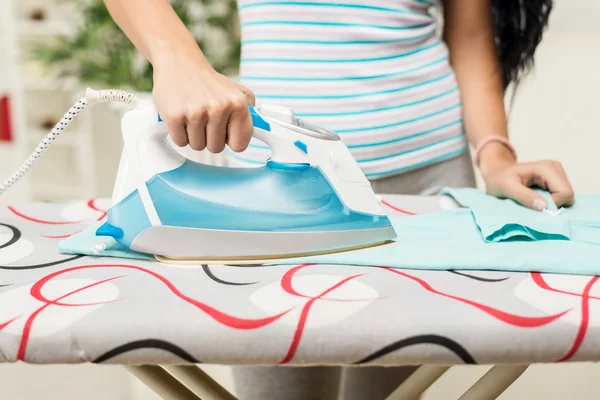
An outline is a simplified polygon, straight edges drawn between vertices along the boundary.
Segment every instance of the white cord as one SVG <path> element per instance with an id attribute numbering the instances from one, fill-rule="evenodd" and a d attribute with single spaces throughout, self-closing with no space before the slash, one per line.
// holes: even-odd
<path id="1" fill-rule="evenodd" d="M 88 105 L 92 106 L 99 103 L 116 102 L 135 105 L 139 102 L 138 98 L 133 94 L 125 91 L 113 89 L 96 91 L 88 88 L 86 91 L 86 96 L 75 103 L 70 109 L 54 127 L 44 138 L 18 170 L 13 173 L 0 187 L 0 196 L 10 187 L 23 177 L 26 172 L 32 167 L 47 150 L 54 141 L 64 130 Z"/>

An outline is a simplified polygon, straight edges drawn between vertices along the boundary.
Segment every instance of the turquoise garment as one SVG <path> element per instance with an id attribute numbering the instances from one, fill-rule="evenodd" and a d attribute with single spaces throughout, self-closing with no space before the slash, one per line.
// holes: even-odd
<path id="1" fill-rule="evenodd" d="M 472 270 L 538 271 L 550 273 L 600 275 L 600 195 L 585 195 L 577 198 L 576 205 L 563 211 L 559 218 L 538 212 L 533 215 L 525 212 L 520 205 L 493 198 L 476 191 L 447 189 L 446 193 L 452 193 L 454 198 L 465 204 L 470 204 L 473 208 L 461 208 L 414 216 L 396 216 L 390 218 L 398 236 L 392 244 L 348 252 L 318 256 L 280 260 L 275 264 L 296 264 L 309 263 L 374 266 L 385 266 L 406 269 L 447 270 L 457 269 Z M 149 255 L 132 252 L 113 241 L 101 238 L 107 245 L 104 251 L 96 253 L 92 250 L 99 240 L 95 235 L 96 225 L 61 242 L 59 248 L 63 253 L 129 258 L 152 259 Z M 485 232 L 504 231 L 503 235 L 492 236 L 490 240 Z M 503 204 L 503 214 L 496 213 L 497 201 Z M 483 221 L 487 224 L 482 229 L 476 221 Z M 504 230 L 504 225 L 512 228 Z"/>
<path id="2" fill-rule="evenodd" d="M 501 199 L 491 196 L 480 190 L 468 188 L 464 189 L 453 189 L 445 188 L 441 194 L 452 196 L 461 206 L 471 209 L 485 241 L 490 242 L 496 242 L 508 240 L 570 240 L 571 234 L 568 218 L 562 212 L 557 215 L 551 215 L 523 207 L 511 199 Z M 552 211 L 558 211 L 549 193 L 540 191 L 547 201 L 548 209 Z"/>
<path id="3" fill-rule="evenodd" d="M 600 244 L 600 195 L 582 195 L 577 197 L 575 204 L 571 207 L 563 208 L 558 215 L 551 215 L 520 206 L 515 201 L 508 199 L 499 199 L 477 189 L 455 189 L 445 188 L 441 193 L 451 196 L 462 206 L 470 209 L 485 241 L 490 242 L 497 242 L 509 240 L 566 240 L 579 241 Z M 557 208 L 548 192 L 544 191 L 538 191 L 547 201 L 548 209 L 557 212 Z"/>
<path id="4" fill-rule="evenodd" d="M 470 270 L 495 270 L 528 272 L 535 271 L 550 273 L 594 275 L 600 274 L 600 245 L 582 241 L 564 240 L 513 241 L 485 242 L 470 210 L 464 208 L 408 217 L 396 217 L 391 219 L 398 236 L 395 242 L 389 245 L 343 253 L 287 260 L 278 263 L 292 264 L 315 263 L 354 265 L 385 266 L 406 269 L 449 270 L 455 269 Z M 588 231 L 590 238 L 597 239 L 600 226 Z"/>
<path id="5" fill-rule="evenodd" d="M 59 242 L 59 251 L 64 254 L 80 254 L 92 256 L 114 257 L 131 259 L 154 260 L 154 257 L 141 253 L 133 251 L 122 245 L 109 237 L 100 237 L 96 236 L 96 231 L 104 222 L 100 222 L 92 225 L 78 234 L 73 235 Z"/>

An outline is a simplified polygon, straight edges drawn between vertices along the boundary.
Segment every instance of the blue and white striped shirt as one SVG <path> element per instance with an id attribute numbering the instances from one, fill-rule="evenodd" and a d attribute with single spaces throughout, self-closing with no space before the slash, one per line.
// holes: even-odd
<path id="1" fill-rule="evenodd" d="M 255 92 L 258 103 L 275 103 L 294 109 L 298 116 L 336 132 L 350 149 L 369 179 L 381 178 L 460 155 L 468 148 L 461 117 L 461 104 L 457 82 L 449 62 L 448 49 L 436 34 L 437 22 L 428 9 L 440 0 L 312 0 L 308 1 L 238 0 L 242 38 L 240 82 Z M 263 164 L 271 154 L 267 146 L 253 139 L 248 150 L 241 154 L 230 153 L 233 165 Z"/>

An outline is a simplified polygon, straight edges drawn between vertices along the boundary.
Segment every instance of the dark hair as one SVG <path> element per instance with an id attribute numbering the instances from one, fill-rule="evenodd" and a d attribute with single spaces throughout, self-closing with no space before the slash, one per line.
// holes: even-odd
<path id="1" fill-rule="evenodd" d="M 521 77 L 534 65 L 534 54 L 544 32 L 548 25 L 549 16 L 553 6 L 553 0 L 492 0 L 496 44 L 505 88 L 511 83 L 518 83 Z"/>

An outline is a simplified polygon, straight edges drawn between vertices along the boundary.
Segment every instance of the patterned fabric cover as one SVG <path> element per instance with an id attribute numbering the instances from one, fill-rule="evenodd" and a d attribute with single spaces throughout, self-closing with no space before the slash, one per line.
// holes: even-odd
<path id="1" fill-rule="evenodd" d="M 106 199 L 63 203 L 29 204 L 0 209 L 0 362 L 57 363 L 128 363 L 295 364 L 327 364 L 520 363 L 599 360 L 600 349 L 595 338 L 600 328 L 600 290 L 595 277 L 527 273 L 395 270 L 382 267 L 315 265 L 281 266 L 172 266 L 153 262 L 60 255 L 57 250 L 57 242 L 105 216 Z M 388 212 L 404 215 L 440 210 L 448 199 L 393 196 L 383 196 Z"/>

